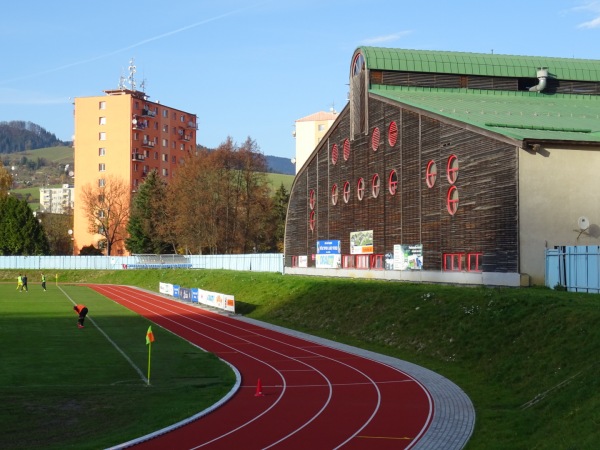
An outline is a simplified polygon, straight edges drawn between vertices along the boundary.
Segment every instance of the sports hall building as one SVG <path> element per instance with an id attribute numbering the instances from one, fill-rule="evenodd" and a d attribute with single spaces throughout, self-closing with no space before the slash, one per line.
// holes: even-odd
<path id="1" fill-rule="evenodd" d="M 600 61 L 561 58 L 359 47 L 351 57 L 349 102 L 298 172 L 290 193 L 285 240 L 285 273 L 417 281 L 514 286 L 545 283 L 545 249 L 566 245 L 600 245 Z"/>

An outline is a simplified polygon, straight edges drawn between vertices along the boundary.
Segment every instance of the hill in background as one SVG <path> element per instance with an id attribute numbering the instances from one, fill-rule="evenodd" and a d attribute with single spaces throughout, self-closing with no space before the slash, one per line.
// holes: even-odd
<path id="1" fill-rule="evenodd" d="M 5 154 L 37 149 L 46 147 L 63 146 L 67 146 L 71 143 L 61 141 L 53 134 L 47 131 L 42 127 L 31 122 L 19 121 L 12 121 L 10 122 L 0 122 L 0 153 Z"/>

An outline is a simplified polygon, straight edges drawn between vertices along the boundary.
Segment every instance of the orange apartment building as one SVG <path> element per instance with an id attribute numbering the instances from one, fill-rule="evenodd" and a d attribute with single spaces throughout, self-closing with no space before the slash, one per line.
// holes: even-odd
<path id="1" fill-rule="evenodd" d="M 89 233 L 89 225 L 82 202 L 82 190 L 86 185 L 103 186 L 108 176 L 120 178 L 130 185 L 130 200 L 148 173 L 155 169 L 168 183 L 184 158 L 195 151 L 196 145 L 197 121 L 196 115 L 155 102 L 150 101 L 144 92 L 122 88 L 104 91 L 106 96 L 75 98 L 74 123 L 75 199 L 73 241 L 74 254 L 78 254 L 82 247 L 91 245 L 102 248 L 103 235 Z M 117 242 L 111 249 L 111 255 L 128 255 L 123 242 Z"/>

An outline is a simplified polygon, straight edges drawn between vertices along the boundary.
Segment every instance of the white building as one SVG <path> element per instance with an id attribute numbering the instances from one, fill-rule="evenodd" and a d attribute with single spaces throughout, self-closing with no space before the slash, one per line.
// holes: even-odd
<path id="1" fill-rule="evenodd" d="M 302 118 L 295 121 L 295 131 L 292 133 L 296 140 L 296 148 L 295 165 L 297 173 L 312 153 L 338 116 L 338 113 L 334 111 L 330 112 L 325 112 L 321 111 Z"/>
<path id="2" fill-rule="evenodd" d="M 63 184 L 62 188 L 40 188 L 40 211 L 45 213 L 64 214 L 74 209 L 74 186 L 67 184 Z"/>

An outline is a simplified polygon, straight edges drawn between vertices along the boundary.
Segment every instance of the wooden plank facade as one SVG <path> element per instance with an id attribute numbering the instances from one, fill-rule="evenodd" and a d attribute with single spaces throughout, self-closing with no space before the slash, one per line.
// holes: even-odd
<path id="1" fill-rule="evenodd" d="M 488 272 L 518 273 L 518 148 L 496 139 L 381 99 L 370 98 L 368 108 L 369 131 L 351 140 L 349 107 L 345 108 L 324 140 L 297 176 L 290 195 L 285 242 L 286 267 L 292 267 L 295 256 L 308 255 L 308 267 L 314 267 L 317 240 L 340 240 L 342 255 L 350 254 L 350 232 L 373 230 L 375 255 L 391 255 L 396 244 L 423 244 L 423 270 L 444 271 L 444 259 L 463 254 L 461 264 L 467 264 L 468 255 L 479 255 L 476 270 Z M 458 193 L 458 208 L 453 215 L 447 210 L 447 195 L 452 186 Z M 456 181 L 450 183 L 447 173 L 449 158 L 455 158 L 458 165 Z M 427 167 L 431 161 L 437 168 L 437 176 L 431 188 L 427 183 Z M 390 180 L 395 170 L 397 182 L 396 194 L 390 193 Z M 360 178 L 364 183 L 364 197 L 360 201 L 356 192 Z M 348 201 L 343 200 L 344 183 L 349 183 L 350 193 Z M 379 194 L 374 196 L 373 180 L 376 175 L 379 181 Z M 336 184 L 338 193 L 337 205 L 332 202 L 332 190 Z M 334 165 L 332 154 L 336 146 L 338 155 Z M 311 190 L 316 200 L 311 207 Z M 314 224 L 311 230 L 311 212 Z"/>

